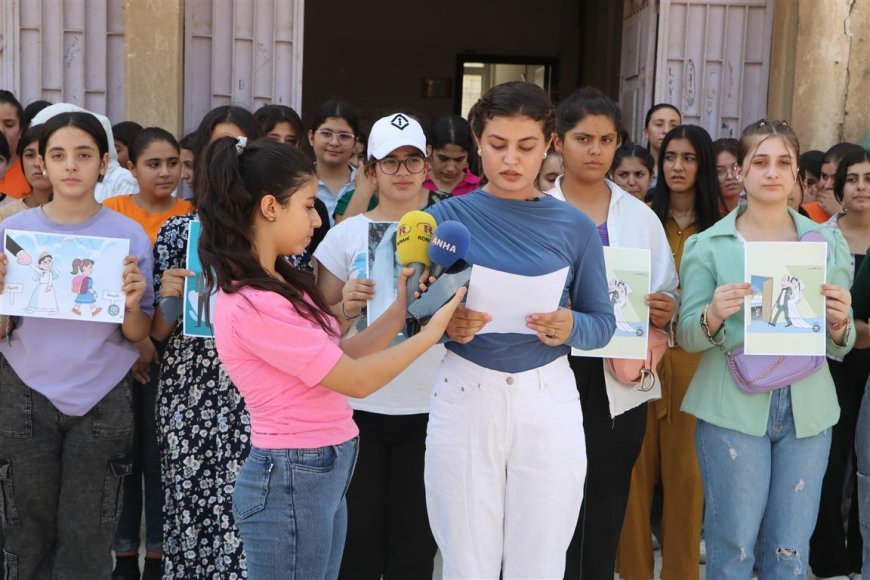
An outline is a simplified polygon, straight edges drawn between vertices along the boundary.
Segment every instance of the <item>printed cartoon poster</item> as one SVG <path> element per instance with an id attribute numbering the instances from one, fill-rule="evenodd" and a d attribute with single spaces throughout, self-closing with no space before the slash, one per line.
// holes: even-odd
<path id="1" fill-rule="evenodd" d="M 603 348 L 591 350 L 571 349 L 575 356 L 599 357 L 632 359 L 645 359 L 648 353 L 647 349 L 649 326 L 649 308 L 645 302 L 646 295 L 650 293 L 650 281 L 651 255 L 648 249 L 603 247 L 609 295 L 616 321 L 616 330 L 609 343 Z"/>
<path id="2" fill-rule="evenodd" d="M 752 285 L 752 294 L 745 299 L 744 316 L 745 335 L 744 352 L 748 354 L 765 355 L 825 355 L 826 343 L 825 320 L 825 303 L 820 286 L 825 282 L 827 245 L 823 242 L 747 242 L 745 246 L 745 281 Z"/>
<path id="3" fill-rule="evenodd" d="M 376 290 L 374 297 L 369 301 L 366 307 L 367 324 L 370 325 L 382 315 L 395 300 L 396 296 L 398 279 L 401 273 L 401 265 L 398 260 L 396 252 L 396 235 L 398 223 L 394 222 L 370 222 L 368 226 L 368 246 L 365 277 L 374 281 Z"/>
<path id="4" fill-rule="evenodd" d="M 201 337 L 213 337 L 214 333 L 212 325 L 214 310 L 214 293 L 208 293 L 202 266 L 197 250 L 201 231 L 201 222 L 197 220 L 192 220 L 189 225 L 186 269 L 193 271 L 195 275 L 185 280 L 185 292 L 183 316 L 183 332 L 184 336 Z"/>
<path id="5" fill-rule="evenodd" d="M 8 261 L 4 289 L 0 299 L 0 313 L 7 315 L 117 323 L 124 322 L 125 298 L 122 279 L 125 259 L 129 252 L 129 240 L 99 237 L 34 232 L 9 229 L 4 232 L 4 251 Z"/>

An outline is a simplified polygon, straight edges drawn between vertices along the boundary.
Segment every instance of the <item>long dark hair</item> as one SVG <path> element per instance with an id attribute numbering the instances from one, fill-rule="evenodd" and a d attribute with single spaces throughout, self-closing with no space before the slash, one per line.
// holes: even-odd
<path id="1" fill-rule="evenodd" d="M 555 130 L 560 139 L 564 139 L 567 132 L 589 116 L 602 116 L 608 118 L 612 123 L 618 139 L 622 132 L 622 117 L 621 110 L 612 100 L 599 90 L 593 87 L 583 87 L 576 90 L 566 99 L 559 103 L 556 110 Z"/>
<path id="2" fill-rule="evenodd" d="M 180 147 L 174 136 L 166 130 L 159 127 L 147 127 L 134 132 L 128 144 L 128 158 L 135 166 L 140 155 L 142 155 L 148 146 L 155 142 L 164 142 L 169 143 L 180 155 Z"/>
<path id="3" fill-rule="evenodd" d="M 261 135 L 259 125 L 251 112 L 243 107 L 224 105 L 210 110 L 201 120 L 199 125 L 194 134 L 194 165 L 193 184 L 194 196 L 193 201 L 198 204 L 198 199 L 202 194 L 202 190 L 205 186 L 204 178 L 199 176 L 205 171 L 202 162 L 204 151 L 209 144 L 212 132 L 216 126 L 222 123 L 230 123 L 235 125 L 243 131 L 245 137 L 250 140 L 258 139 Z"/>
<path id="4" fill-rule="evenodd" d="M 654 168 L 655 162 L 652 156 L 645 147 L 638 145 L 623 145 L 616 149 L 610 171 L 611 177 L 624 159 L 637 158 L 649 172 L 651 176 L 654 174 Z"/>
<path id="5" fill-rule="evenodd" d="M 94 140 L 101 158 L 108 153 L 108 141 L 105 130 L 99 120 L 93 114 L 86 112 L 66 112 L 53 116 L 43 124 L 39 137 L 38 150 L 41 157 L 45 158 L 47 143 L 50 137 L 58 130 L 67 127 L 77 128 L 87 133 Z M 104 176 L 98 175 L 97 181 L 101 182 Z"/>
<path id="6" fill-rule="evenodd" d="M 657 164 L 658 172 L 658 180 L 653 191 L 651 207 L 664 226 L 670 215 L 670 192 L 666 181 L 663 167 L 666 149 L 673 139 L 686 139 L 692 144 L 697 156 L 698 170 L 696 178 L 694 210 L 698 232 L 702 232 L 714 224 L 720 217 L 719 208 L 724 205 L 722 200 L 717 177 L 711 137 L 704 128 L 694 125 L 679 125 L 667 133 L 662 143 Z"/>
<path id="7" fill-rule="evenodd" d="M 862 149 L 859 151 L 853 151 L 845 155 L 840 161 L 835 175 L 834 194 L 836 200 L 842 204 L 844 201 L 844 188 L 849 168 L 854 165 L 866 162 L 870 162 L 870 150 Z"/>
<path id="8" fill-rule="evenodd" d="M 339 100 L 330 100 L 321 105 L 313 119 L 311 131 L 314 132 L 330 118 L 342 118 L 350 127 L 355 136 L 359 134 L 359 119 L 357 111 L 351 103 Z"/>
<path id="9" fill-rule="evenodd" d="M 272 276 L 261 266 L 254 243 L 254 217 L 262 197 L 272 194 L 281 205 L 289 203 L 290 197 L 316 176 L 313 163 L 303 152 L 293 146 L 262 139 L 248 143 L 241 153 L 237 152 L 238 139 L 222 136 L 205 149 L 203 167 L 205 185 L 199 205 L 199 216 L 202 226 L 198 250 L 206 281 L 210 289 L 218 288 L 227 293 L 236 293 L 246 287 L 277 293 L 290 302 L 297 313 L 334 336 L 329 308 L 317 287 L 313 276 L 295 269 L 283 256 L 276 259 L 275 270 L 284 280 Z M 314 305 L 304 298 L 306 293 Z"/>
<path id="10" fill-rule="evenodd" d="M 29 121 L 25 115 L 23 107 L 13 93 L 7 90 L 0 90 L 0 104 L 8 104 L 15 108 L 17 117 L 19 122 L 19 129 L 22 133 L 27 127 Z"/>
<path id="11" fill-rule="evenodd" d="M 302 149 L 305 139 L 303 125 L 301 119 L 295 110 L 285 105 L 273 104 L 268 104 L 263 106 L 254 113 L 254 117 L 260 125 L 261 135 L 266 136 L 278 123 L 285 122 L 292 126 L 296 136 L 297 141 L 296 146 Z"/>

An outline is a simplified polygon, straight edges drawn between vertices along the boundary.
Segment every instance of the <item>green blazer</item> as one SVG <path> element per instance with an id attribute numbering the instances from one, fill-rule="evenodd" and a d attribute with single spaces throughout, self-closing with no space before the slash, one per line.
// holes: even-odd
<path id="1" fill-rule="evenodd" d="M 744 282 L 744 249 L 736 231 L 736 219 L 746 208 L 742 208 L 730 213 L 704 232 L 694 235 L 686 242 L 680 272 L 682 295 L 677 335 L 680 345 L 688 352 L 704 352 L 682 405 L 682 410 L 714 425 L 755 436 L 763 436 L 767 430 L 771 393 L 748 395 L 739 390 L 728 369 L 724 354 L 709 341 L 699 321 L 703 307 L 711 301 L 715 288 L 723 284 Z M 817 435 L 837 422 L 840 411 L 833 381 L 826 363 L 819 371 L 791 385 L 791 400 L 797 438 Z M 828 243 L 827 268 L 827 282 L 849 289 L 852 277 L 849 247 L 841 233 L 789 210 L 800 237 L 812 230 L 822 235 Z M 732 350 L 742 345 L 744 313 L 742 309 L 725 321 L 726 340 L 723 347 Z M 850 318 L 844 346 L 836 345 L 828 336 L 826 353 L 841 358 L 850 351 L 855 341 L 854 323 Z"/>

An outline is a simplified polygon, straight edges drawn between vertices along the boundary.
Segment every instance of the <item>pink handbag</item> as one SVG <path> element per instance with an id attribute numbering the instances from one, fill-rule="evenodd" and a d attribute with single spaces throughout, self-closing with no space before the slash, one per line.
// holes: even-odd
<path id="1" fill-rule="evenodd" d="M 646 359 L 607 358 L 605 363 L 614 377 L 621 383 L 628 385 L 636 385 L 640 391 L 650 391 L 655 384 L 655 371 L 668 346 L 668 337 L 664 332 L 650 325 L 650 331 L 648 339 L 647 355 Z"/>

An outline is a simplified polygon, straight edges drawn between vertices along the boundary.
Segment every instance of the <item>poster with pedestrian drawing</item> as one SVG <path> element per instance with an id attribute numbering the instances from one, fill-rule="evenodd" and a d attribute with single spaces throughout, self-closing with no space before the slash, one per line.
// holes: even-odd
<path id="1" fill-rule="evenodd" d="M 212 324 L 214 309 L 214 293 L 209 293 L 206 287 L 205 278 L 199 257 L 198 248 L 201 231 L 201 221 L 193 220 L 189 222 L 189 228 L 186 269 L 193 271 L 195 275 L 185 279 L 185 290 L 183 324 L 183 335 L 194 337 L 214 337 Z"/>
<path id="2" fill-rule="evenodd" d="M 366 269 L 365 277 L 374 281 L 376 290 L 374 296 L 368 303 L 366 310 L 367 324 L 370 325 L 382 315 L 396 299 L 397 284 L 402 268 L 396 254 L 396 240 L 397 222 L 370 222 L 368 226 L 368 245 Z"/>
<path id="3" fill-rule="evenodd" d="M 124 260 L 129 253 L 129 240 L 123 239 L 35 232 L 9 229 L 4 234 L 4 252 L 8 260 L 4 289 L 0 298 L 0 313 L 7 315 L 117 323 L 123 322 L 125 309 L 123 286 Z"/>
<path id="4" fill-rule="evenodd" d="M 745 299 L 744 314 L 745 339 L 744 353 L 758 355 L 825 355 L 826 343 L 825 320 L 825 302 L 820 289 L 826 278 L 826 264 L 827 244 L 823 242 L 746 242 L 745 247 L 745 281 L 752 285 L 752 294 Z"/>
<path id="5" fill-rule="evenodd" d="M 608 344 L 603 348 L 591 350 L 572 349 L 572 354 L 579 356 L 636 359 L 646 359 L 649 327 L 649 308 L 645 301 L 646 295 L 650 293 L 650 283 L 651 255 L 648 249 L 604 247 L 604 257 L 609 295 L 616 320 L 616 331 Z"/>

